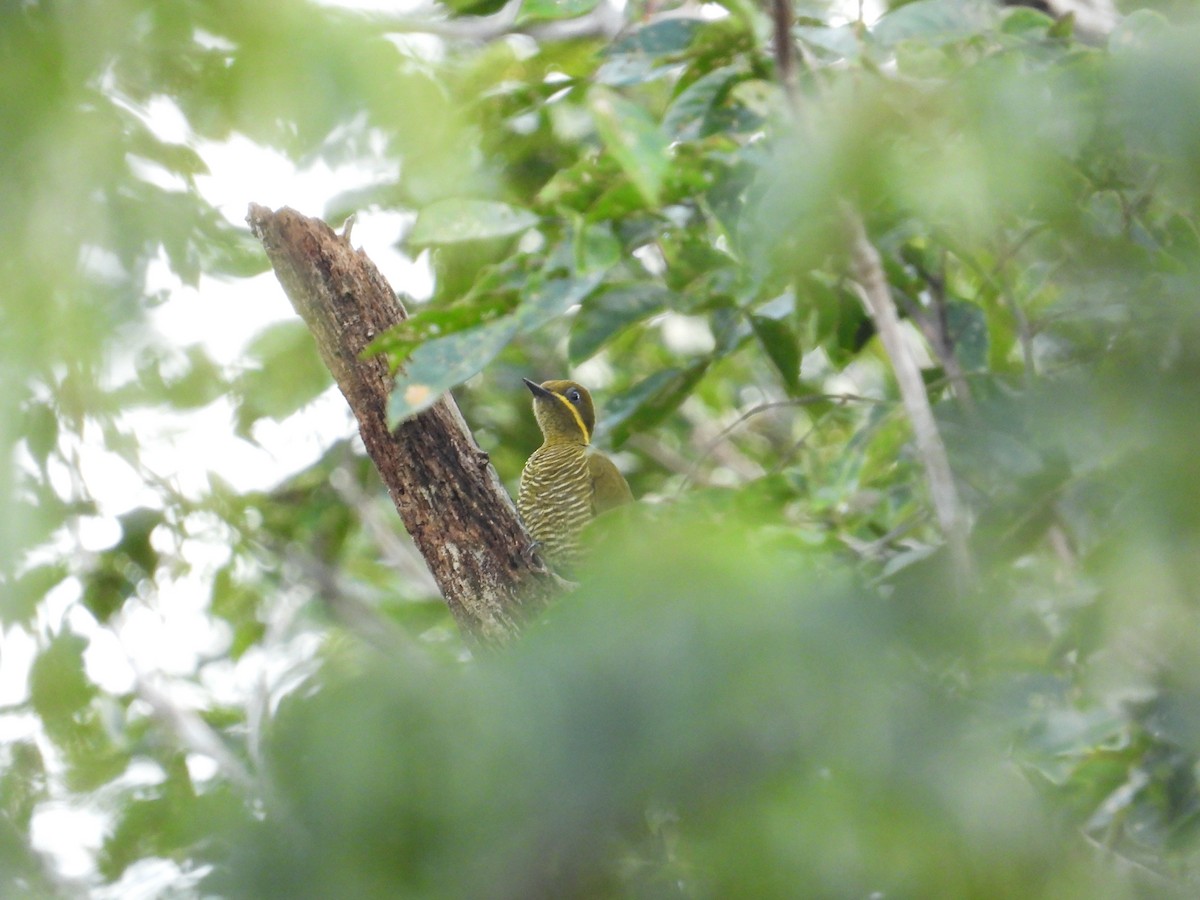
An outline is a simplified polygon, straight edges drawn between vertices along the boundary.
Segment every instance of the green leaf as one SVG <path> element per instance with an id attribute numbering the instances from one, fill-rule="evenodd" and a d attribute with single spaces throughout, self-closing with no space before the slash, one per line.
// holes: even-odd
<path id="1" fill-rule="evenodd" d="M 663 131 L 676 140 L 690 140 L 708 135 L 711 131 L 710 119 L 714 108 L 728 92 L 731 85 L 745 77 L 743 70 L 736 66 L 727 66 L 712 71 L 691 84 L 672 102 L 663 120 Z"/>
<path id="2" fill-rule="evenodd" d="M 213 613 L 230 623 L 235 624 L 248 616 L 253 616 L 258 607 L 258 593 L 245 587 L 236 580 L 230 566 L 226 565 L 219 569 L 214 578 L 210 594 L 210 608 Z"/>
<path id="3" fill-rule="evenodd" d="M 35 659 L 30 672 L 30 696 L 34 709 L 42 719 L 49 733 L 57 740 L 70 731 L 73 716 L 87 706 L 98 690 L 86 676 L 83 655 L 88 645 L 87 639 L 68 630 L 62 630 Z"/>
<path id="4" fill-rule="evenodd" d="M 641 56 L 655 58 L 680 54 L 688 49 L 704 26 L 704 22 L 694 18 L 669 18 L 638 28 L 611 44 L 604 52 L 605 57 L 628 56 Z"/>
<path id="5" fill-rule="evenodd" d="M 115 553 L 105 553 L 100 558 L 97 565 L 84 577 L 82 601 L 85 607 L 102 623 L 106 623 L 136 591 L 137 584 L 125 573 L 121 558 Z"/>
<path id="6" fill-rule="evenodd" d="M 613 445 L 619 447 L 635 432 L 646 430 L 659 424 L 683 402 L 706 372 L 710 363 L 708 359 L 700 359 L 685 367 L 673 367 L 658 371 L 608 403 L 605 418 L 601 424 L 603 430 L 607 432 Z"/>
<path id="7" fill-rule="evenodd" d="M 195 810 L 197 797 L 181 753 L 173 758 L 167 768 L 167 778 L 160 784 L 149 789 L 150 796 L 138 796 L 123 806 L 115 822 L 105 838 L 98 863 L 101 874 L 110 881 L 119 878 L 127 868 L 142 859 L 157 857 L 172 858 L 204 832 Z"/>
<path id="8" fill-rule="evenodd" d="M 219 368 L 199 345 L 195 345 L 185 350 L 189 365 L 186 371 L 180 377 L 162 383 L 162 398 L 178 409 L 193 409 L 205 406 L 227 391 L 228 387 Z"/>
<path id="9" fill-rule="evenodd" d="M 537 21 L 552 21 L 578 17 L 592 11 L 597 5 L 600 0 L 523 0 L 517 21 L 522 24 Z"/>
<path id="10" fill-rule="evenodd" d="M 1015 35 L 1033 32 L 1040 32 L 1044 34 L 1056 23 L 1054 18 L 1039 10 L 1024 6 L 1019 6 L 1005 9 L 1000 29 L 1002 33 Z"/>
<path id="11" fill-rule="evenodd" d="M 884 15 L 871 30 L 872 37 L 885 47 L 892 47 L 902 41 L 915 39 L 936 43 L 944 43 L 968 37 L 990 26 L 997 19 L 997 11 L 994 5 L 983 0 L 916 0 Z"/>
<path id="12" fill-rule="evenodd" d="M 668 141 L 657 124 L 643 108 L 602 87 L 595 87 L 588 93 L 588 104 L 599 132 L 607 149 L 639 192 L 646 205 L 653 207 L 658 205 L 662 185 L 669 163 Z"/>
<path id="13" fill-rule="evenodd" d="M 6 625 L 17 624 L 27 624 L 33 621 L 39 604 L 48 592 L 59 584 L 69 575 L 69 571 L 65 565 L 60 563 L 51 563 L 32 568 L 24 573 L 10 585 L 0 584 L 0 622 Z"/>
<path id="14" fill-rule="evenodd" d="M 606 271 L 614 266 L 620 261 L 622 248 L 620 242 L 613 233 L 611 223 L 592 224 L 588 223 L 582 225 L 576 233 L 574 242 L 575 266 L 576 272 L 583 275 Z"/>
<path id="15" fill-rule="evenodd" d="M 409 358 L 404 371 L 397 379 L 388 403 L 389 424 L 394 427 L 408 418 L 432 406 L 445 392 L 476 374 L 502 350 L 517 332 L 518 323 L 515 317 L 509 316 L 497 321 L 426 342 L 416 349 Z"/>
<path id="16" fill-rule="evenodd" d="M 146 574 L 153 575 L 158 565 L 159 553 L 151 544 L 151 534 L 163 521 L 163 511 L 144 507 L 140 507 L 118 517 L 122 530 L 122 537 L 114 549 L 123 554 Z"/>
<path id="17" fill-rule="evenodd" d="M 0 819 L 6 818 L 22 830 L 28 829 L 36 805 L 47 796 L 46 769 L 41 751 L 33 740 L 21 740 L 11 743 L 7 748 L 7 764 L 0 767 Z"/>
<path id="18" fill-rule="evenodd" d="M 249 346 L 247 356 L 259 366 L 242 374 L 234 385 L 234 393 L 240 398 L 236 416 L 238 434 L 248 435 L 251 426 L 262 417 L 281 421 L 312 401 L 331 385 L 331 376 L 321 360 L 314 340 L 304 323 L 296 318 L 272 324 L 259 333 Z"/>
<path id="19" fill-rule="evenodd" d="M 785 320 L 761 315 L 750 315 L 750 321 L 755 335 L 779 373 L 789 394 L 797 394 L 800 388 L 800 369 L 801 355 L 798 341 L 794 332 Z"/>
<path id="20" fill-rule="evenodd" d="M 518 332 L 532 330 L 560 316 L 587 296 L 602 280 L 604 272 L 597 272 L 581 278 L 558 278 L 533 283 L 524 294 L 520 305 L 515 313 L 492 322 L 423 343 L 413 351 L 398 378 L 389 399 L 389 420 L 393 427 L 405 419 L 433 405 L 444 392 L 462 383 L 480 371 L 497 356 Z"/>
<path id="21" fill-rule="evenodd" d="M 530 331 L 566 313 L 569 309 L 583 301 L 602 282 L 605 272 L 594 271 L 584 276 L 572 278 L 555 278 L 531 284 L 527 290 L 523 292 L 521 304 L 514 315 L 521 331 Z"/>
<path id="22" fill-rule="evenodd" d="M 1052 26 L 1047 30 L 1047 36 L 1051 38 L 1062 39 L 1067 39 L 1071 38 L 1074 32 L 1075 24 L 1075 16 L 1074 11 L 1070 11 L 1056 20 Z"/>
<path id="23" fill-rule="evenodd" d="M 57 445 L 59 429 L 58 417 L 50 404 L 34 403 L 25 411 L 24 435 L 27 448 L 39 466 L 44 468 L 50 454 Z"/>
<path id="24" fill-rule="evenodd" d="M 673 295 L 669 290 L 653 284 L 638 283 L 610 288 L 587 299 L 573 322 L 568 347 L 568 357 L 572 363 L 578 363 L 590 357 L 619 332 L 628 326 L 668 307 Z"/>
<path id="25" fill-rule="evenodd" d="M 963 301 L 953 301 L 947 304 L 946 311 L 948 336 L 956 356 L 966 371 L 982 371 L 987 368 L 989 349 L 989 340 L 987 319 L 983 309 L 976 304 Z"/>
<path id="26" fill-rule="evenodd" d="M 539 217 L 528 210 L 496 201 L 452 198 L 435 202 L 422 209 L 407 239 L 408 244 L 414 247 L 465 242 L 506 237 L 521 233 L 538 223 Z"/>

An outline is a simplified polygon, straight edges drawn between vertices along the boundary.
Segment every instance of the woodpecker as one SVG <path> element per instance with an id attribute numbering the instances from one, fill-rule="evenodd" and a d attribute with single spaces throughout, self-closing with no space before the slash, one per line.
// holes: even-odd
<path id="1" fill-rule="evenodd" d="M 544 439 L 542 445 L 528 458 L 521 475 L 518 502 L 520 515 L 547 562 L 556 569 L 567 571 L 578 561 L 580 532 L 595 516 L 609 509 L 632 501 L 633 497 L 627 482 L 611 460 L 589 448 L 595 421 L 594 406 L 589 392 L 575 381 L 553 380 L 539 384 L 523 378 L 533 397 L 533 410 Z"/>

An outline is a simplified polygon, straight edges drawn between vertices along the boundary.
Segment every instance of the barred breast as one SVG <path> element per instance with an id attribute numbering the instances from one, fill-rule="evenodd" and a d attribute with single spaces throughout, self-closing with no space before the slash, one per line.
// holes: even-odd
<path id="1" fill-rule="evenodd" d="M 592 517 L 591 483 L 585 447 L 574 444 L 544 444 L 528 460 L 522 472 L 518 500 L 519 512 L 531 536 L 541 545 L 540 550 L 547 562 L 557 567 L 570 566 L 577 558 L 579 547 L 579 533 Z"/>

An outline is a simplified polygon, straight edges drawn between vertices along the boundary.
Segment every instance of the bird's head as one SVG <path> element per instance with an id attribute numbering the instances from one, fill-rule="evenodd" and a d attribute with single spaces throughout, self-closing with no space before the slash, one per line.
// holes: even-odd
<path id="1" fill-rule="evenodd" d="M 538 384 L 528 379 L 523 379 L 533 396 L 533 409 L 540 428 L 547 442 L 564 441 L 587 445 L 590 441 L 595 422 L 595 414 L 592 400 L 588 391 L 576 382 L 565 380 L 551 380 Z"/>

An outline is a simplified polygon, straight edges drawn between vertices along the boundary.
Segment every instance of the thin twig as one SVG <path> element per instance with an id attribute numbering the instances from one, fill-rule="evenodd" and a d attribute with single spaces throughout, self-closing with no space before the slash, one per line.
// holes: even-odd
<path id="1" fill-rule="evenodd" d="M 863 559 L 872 560 L 880 558 L 889 545 L 923 523 L 927 517 L 927 512 L 922 511 L 901 522 L 882 536 L 872 541 L 861 541 L 851 535 L 845 534 L 839 535 L 839 540 L 852 551 Z"/>
<path id="2" fill-rule="evenodd" d="M 965 587 L 970 581 L 973 569 L 967 542 L 968 522 L 963 512 L 947 455 L 918 366 L 905 342 L 878 251 L 870 241 L 859 213 L 846 205 L 843 214 L 850 242 L 854 274 L 863 300 L 891 362 L 903 404 L 911 423 L 919 454 L 930 485 L 930 494 L 939 525 L 949 546 L 960 588 Z"/>
<path id="3" fill-rule="evenodd" d="M 751 418 L 775 409 L 811 405 L 821 402 L 831 402 L 843 407 L 847 402 L 879 403 L 884 402 L 877 399 L 853 394 L 814 394 L 783 400 L 766 402 L 755 406 L 744 412 L 712 438 L 685 474 L 680 491 L 688 484 L 695 480 L 694 476 L 700 464 L 713 453 L 727 436 Z M 807 440 L 807 433 L 801 440 Z"/>
<path id="4" fill-rule="evenodd" d="M 928 288 L 932 309 L 930 315 L 916 303 L 911 303 L 909 311 L 910 317 L 922 332 L 950 381 L 954 397 L 970 417 L 976 415 L 976 407 L 960 361 L 955 351 L 953 339 L 950 335 L 945 287 L 944 264 L 942 273 L 935 274 L 915 260 L 912 264 Z"/>
<path id="5" fill-rule="evenodd" d="M 799 101 L 796 84 L 795 59 L 791 31 L 793 12 L 789 0 L 772 0 L 771 11 L 773 22 L 773 47 L 777 76 L 793 109 L 797 109 Z"/>
<path id="6" fill-rule="evenodd" d="M 261 784 L 225 744 L 220 735 L 196 713 L 182 708 L 164 692 L 150 682 L 130 657 L 129 662 L 135 673 L 135 690 L 138 696 L 150 706 L 154 714 L 175 736 L 181 747 L 212 759 L 226 777 L 253 796 L 261 795 Z"/>

